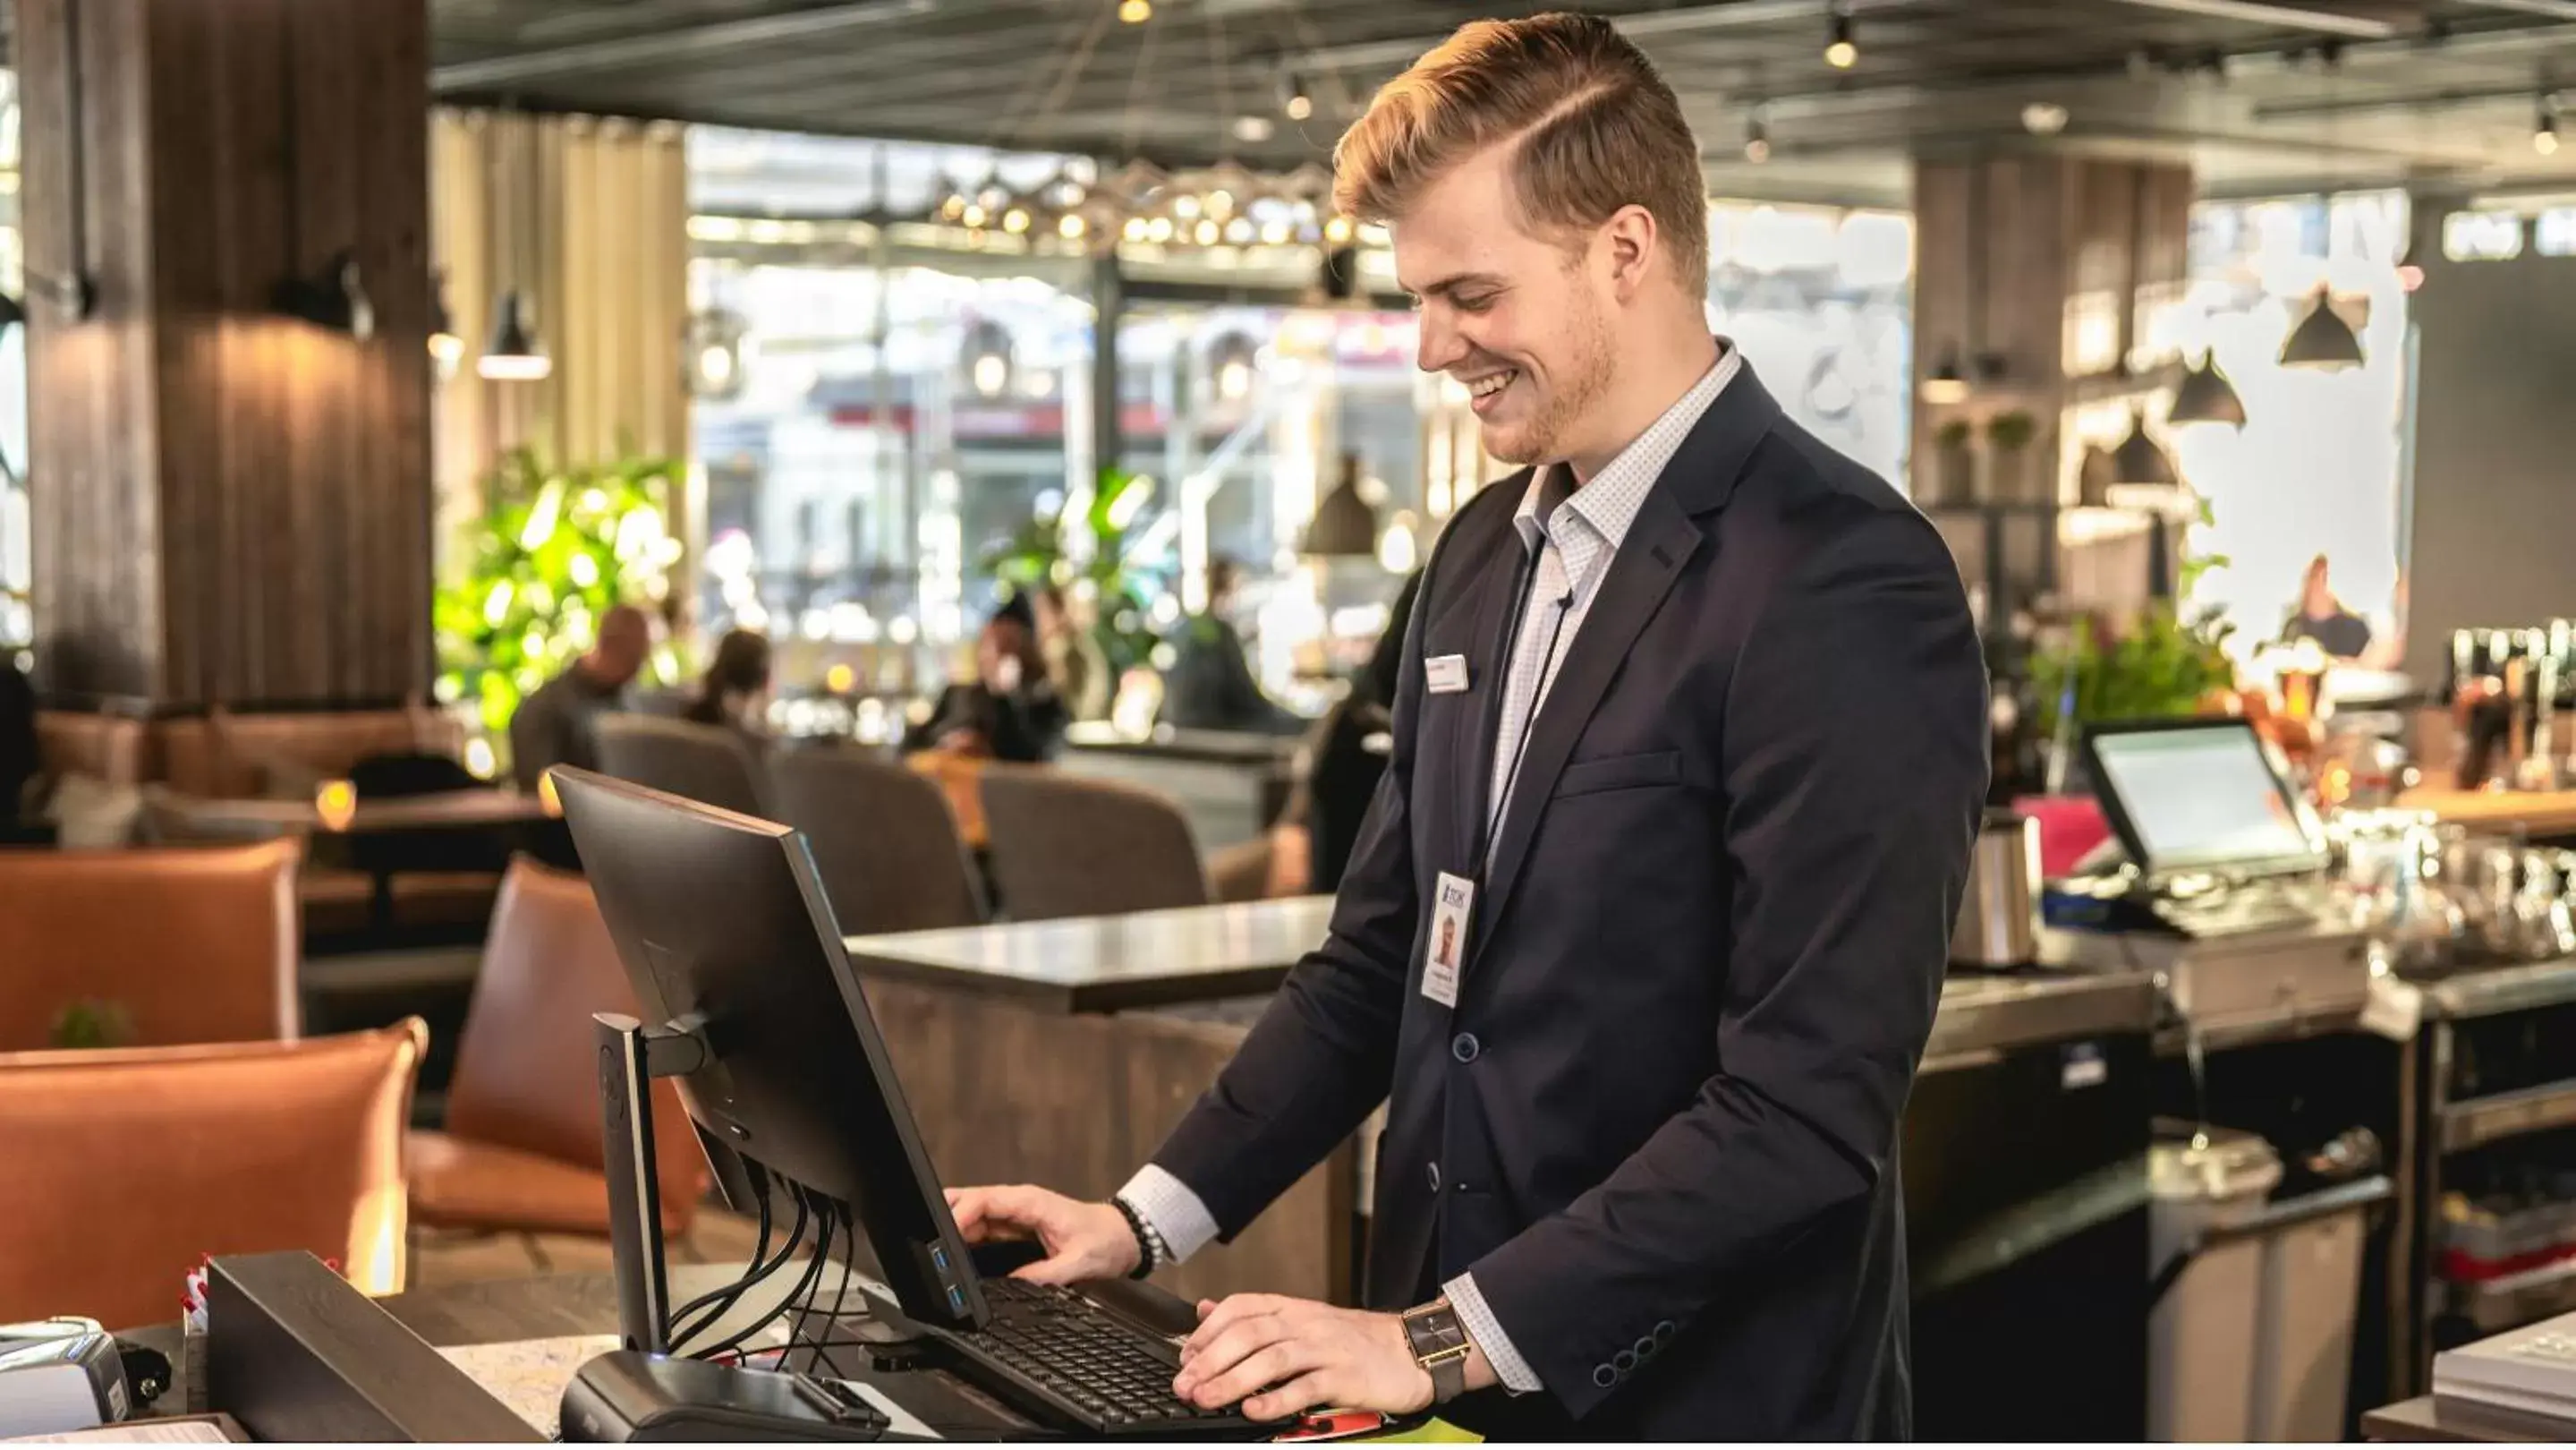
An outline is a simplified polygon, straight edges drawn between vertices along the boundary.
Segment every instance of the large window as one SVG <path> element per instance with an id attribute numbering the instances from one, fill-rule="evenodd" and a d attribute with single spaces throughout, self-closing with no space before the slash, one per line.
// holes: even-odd
<path id="1" fill-rule="evenodd" d="M 1910 423 L 1912 240 L 1911 218 L 1898 213 L 1720 202 L 1711 207 L 1710 325 L 1736 342 L 1788 415 L 1827 443 L 1900 487 L 1905 486 Z"/>
<path id="2" fill-rule="evenodd" d="M 736 351 L 694 419 L 702 477 L 700 623 L 711 632 L 736 625 L 768 631 L 781 647 L 781 679 L 806 684 L 845 664 L 872 690 L 904 694 L 941 675 L 992 600 L 977 561 L 1040 508 L 1058 505 L 1087 469 L 1093 312 L 1085 257 L 940 250 L 877 220 L 821 220 L 920 211 L 947 186 L 997 173 L 1012 187 L 1033 187 L 1072 163 L 1062 158 L 995 155 L 970 149 L 702 130 L 692 133 L 692 306 Z"/>
<path id="3" fill-rule="evenodd" d="M 1385 625 L 1386 607 L 1438 519 L 1426 498 L 1421 403 L 1427 386 L 1414 367 L 1417 331 L 1409 313 L 1163 303 L 1130 307 L 1118 336 L 1124 469 L 1156 479 L 1155 511 L 1139 545 L 1151 558 L 1168 558 L 1181 588 L 1158 603 L 1155 624 L 1166 628 L 1205 602 L 1204 571 L 1217 557 L 1235 561 L 1247 577 L 1236 610 L 1265 688 L 1285 702 L 1320 705 L 1333 677 L 1348 671 Z M 1303 555 L 1306 528 L 1320 499 L 1339 484 L 1347 460 L 1378 520 L 1376 557 L 1322 562 Z"/>
<path id="4" fill-rule="evenodd" d="M 2247 421 L 2241 430 L 2212 424 L 2179 428 L 2167 435 L 2186 481 L 2209 502 L 2214 523 L 2193 533 L 2192 548 L 2230 560 L 2202 577 L 2195 599 L 2225 608 L 2245 648 L 2276 638 L 2298 599 L 2304 569 L 2319 552 L 2329 558 L 2333 590 L 2386 641 L 2396 637 L 2405 527 L 2402 489 L 2409 322 L 2402 251 L 2408 232 L 2407 198 L 2399 191 L 2376 191 L 2255 201 L 2202 203 L 2192 215 L 2188 290 L 2150 323 L 2149 347 L 2211 353 L 2242 399 Z M 2331 371 L 2280 365 L 2282 342 L 2306 312 L 2320 282 L 2330 287 L 2346 317 L 2356 320 L 2365 360 L 2359 367 Z"/>

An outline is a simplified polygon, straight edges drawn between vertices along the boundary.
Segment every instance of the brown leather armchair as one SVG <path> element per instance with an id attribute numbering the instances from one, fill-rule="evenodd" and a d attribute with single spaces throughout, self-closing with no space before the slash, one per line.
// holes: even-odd
<path id="1" fill-rule="evenodd" d="M 39 710 L 37 724 L 41 764 L 48 775 L 86 775 L 112 786 L 135 787 L 153 778 L 152 740 L 144 722 L 125 717 L 67 711 Z"/>
<path id="2" fill-rule="evenodd" d="M 426 1028 L 414 1018 L 384 1030 L 301 1041 L 0 1054 L 0 1142 L 9 1145 L 0 1198 L 7 1248 L 0 1255 L 0 1322 L 75 1313 L 125 1328 L 174 1319 L 182 1277 L 202 1256 L 299 1249 L 339 1261 L 350 1282 L 370 1294 L 397 1293 L 404 1281 L 405 1203 L 400 1146 Z"/>
<path id="3" fill-rule="evenodd" d="M 66 1010 L 83 1001 L 108 1005 L 131 1023 L 133 1046 L 293 1038 L 299 1032 L 296 974 L 300 951 L 295 887 L 299 845 L 290 839 L 227 848 L 0 852 L 0 1046 L 0 1052 L 52 1046 L 52 1027 Z"/>
<path id="4" fill-rule="evenodd" d="M 346 777 L 357 762 L 370 756 L 420 751 L 453 755 L 463 747 L 462 729 L 453 718 L 423 704 L 399 709 L 279 714 L 236 714 L 219 710 L 205 717 L 166 720 L 156 727 L 166 783 L 183 794 L 205 797 L 307 796 L 321 781 Z"/>
<path id="5" fill-rule="evenodd" d="M 607 1191 L 592 1015 L 597 1012 L 637 1013 L 636 999 L 586 880 L 522 858 L 504 879 L 448 1089 L 445 1131 L 413 1133 L 410 1142 L 413 1211 L 424 1226 L 523 1232 L 608 1233 Z M 655 1140 L 664 1232 L 673 1239 L 687 1233 L 711 1176 L 673 1081 L 654 1084 Z"/>

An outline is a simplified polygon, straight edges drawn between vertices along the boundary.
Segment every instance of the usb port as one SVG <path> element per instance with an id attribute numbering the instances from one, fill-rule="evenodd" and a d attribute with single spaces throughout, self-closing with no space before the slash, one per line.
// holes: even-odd
<path id="1" fill-rule="evenodd" d="M 949 1267 L 949 1262 L 943 1246 L 933 1246 L 931 1257 L 934 1267 L 944 1273 Z"/>
<path id="2" fill-rule="evenodd" d="M 948 1291 L 948 1297 L 953 1311 L 963 1314 L 965 1308 L 962 1291 L 954 1286 L 949 1286 Z"/>

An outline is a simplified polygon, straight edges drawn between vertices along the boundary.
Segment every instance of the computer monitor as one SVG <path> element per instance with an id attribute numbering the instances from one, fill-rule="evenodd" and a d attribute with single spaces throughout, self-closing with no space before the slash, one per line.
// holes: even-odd
<path id="1" fill-rule="evenodd" d="M 792 829 L 566 766 L 552 776 L 591 885 L 648 1024 L 690 1022 L 708 1046 L 706 1063 L 680 1078 L 683 1099 L 704 1134 L 793 1181 L 850 1206 L 868 1234 L 880 1272 L 906 1314 L 922 1324 L 969 1329 L 989 1322 L 988 1306 L 853 968 L 804 839 Z"/>
<path id="2" fill-rule="evenodd" d="M 2135 865 L 2151 879 L 2198 873 L 2253 877 L 2309 873 L 2324 868 L 2328 856 L 2313 813 L 2275 766 L 2261 739 L 2244 719 L 2224 718 L 2107 724 L 2088 727 L 2083 744 L 2088 771 L 2107 818 Z"/>

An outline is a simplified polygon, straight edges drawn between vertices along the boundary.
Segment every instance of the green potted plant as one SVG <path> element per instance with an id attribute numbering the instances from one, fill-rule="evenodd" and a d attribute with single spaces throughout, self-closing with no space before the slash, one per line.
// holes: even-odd
<path id="1" fill-rule="evenodd" d="M 2041 733 L 2064 757 L 2080 725 L 2099 721 L 2185 716 L 2201 713 L 2235 686 L 2235 666 L 2225 647 L 2234 630 L 2218 605 L 2194 607 L 2185 604 L 2202 574 L 2229 562 L 2225 555 L 2186 556 L 2180 567 L 2175 598 L 2154 600 L 2124 628 L 2090 616 L 2078 616 L 2064 639 L 2035 650 L 2030 666 Z M 2201 521 L 2209 519 L 2204 501 Z"/>
<path id="2" fill-rule="evenodd" d="M 2033 478 L 2031 446 L 2037 435 L 2036 419 L 2027 411 L 2016 409 L 1998 414 L 1987 422 L 1987 440 L 1995 451 L 1989 489 L 1991 501 L 2019 503 L 2046 502 L 2051 491 L 2047 481 Z"/>
<path id="3" fill-rule="evenodd" d="M 683 550 L 667 525 L 682 466 L 674 460 L 638 456 L 601 465 L 558 467 L 521 448 L 505 455 L 483 484 L 484 511 L 464 532 L 465 567 L 439 586 L 433 604 L 439 667 L 437 698 L 466 711 L 499 753 L 506 754 L 507 723 L 521 700 L 589 647 L 598 617 L 621 601 L 667 612 L 672 602 L 670 572 Z M 645 668 L 645 684 L 674 684 L 685 672 L 679 644 L 667 640 Z"/>
<path id="4" fill-rule="evenodd" d="M 1939 504 L 1971 502 L 1976 498 L 1972 444 L 1974 430 L 1966 419 L 1954 418 L 1940 425 L 1935 431 L 1936 454 L 1929 495 L 1923 502 Z"/>
<path id="5" fill-rule="evenodd" d="M 1071 499 L 1056 514 L 1032 516 L 1010 539 L 984 552 L 978 564 L 991 579 L 1015 589 L 1028 589 L 1050 580 L 1088 609 L 1093 637 L 1110 667 L 1113 679 L 1148 659 L 1156 638 L 1148 617 L 1148 596 L 1166 584 L 1154 571 L 1130 563 L 1128 555 L 1155 488 L 1153 479 L 1121 469 L 1103 468 L 1089 500 Z"/>

